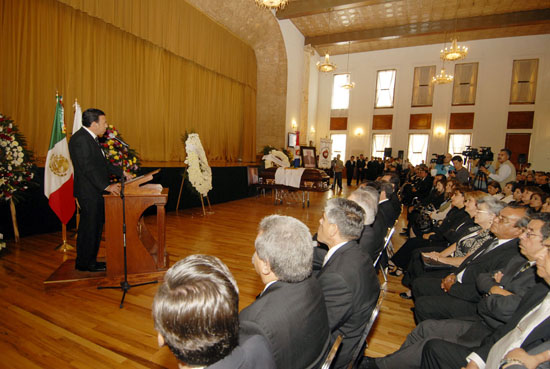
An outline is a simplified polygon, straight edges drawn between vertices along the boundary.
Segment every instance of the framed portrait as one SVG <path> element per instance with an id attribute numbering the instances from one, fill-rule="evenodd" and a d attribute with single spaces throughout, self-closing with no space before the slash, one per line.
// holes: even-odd
<path id="1" fill-rule="evenodd" d="M 315 168 L 317 167 L 316 156 L 316 148 L 312 146 L 302 146 L 301 145 L 300 150 L 302 161 L 302 166 L 306 168 Z"/>
<path id="2" fill-rule="evenodd" d="M 289 132 L 288 135 L 288 147 L 295 147 L 296 145 L 296 141 L 297 137 L 296 133 Z"/>

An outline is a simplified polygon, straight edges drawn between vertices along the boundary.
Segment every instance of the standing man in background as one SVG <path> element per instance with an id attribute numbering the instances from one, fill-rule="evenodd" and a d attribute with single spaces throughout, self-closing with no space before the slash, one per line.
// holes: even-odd
<path id="1" fill-rule="evenodd" d="M 514 165 L 510 162 L 510 158 L 512 153 L 509 149 L 503 148 L 498 154 L 497 159 L 500 165 L 495 174 L 490 173 L 488 169 L 484 167 L 479 168 L 482 172 L 486 174 L 488 178 L 497 181 L 503 189 L 507 183 L 516 180 L 516 170 Z"/>
<path id="2" fill-rule="evenodd" d="M 340 154 L 337 154 L 336 158 L 334 159 L 332 163 L 332 167 L 334 174 L 334 181 L 332 186 L 332 190 L 335 190 L 336 185 L 338 185 L 340 189 L 341 192 L 342 188 L 342 174 L 344 167 L 342 160 L 340 160 Z"/>
<path id="3" fill-rule="evenodd" d="M 352 155 L 350 159 L 346 161 L 345 167 L 346 169 L 347 185 L 350 186 L 354 175 L 354 172 L 356 165 L 355 157 Z"/>
<path id="4" fill-rule="evenodd" d="M 80 271 L 97 272 L 106 270 L 105 262 L 97 262 L 96 258 L 100 244 L 104 220 L 104 206 L 103 191 L 116 195 L 120 194 L 120 183 L 109 184 L 109 174 L 121 177 L 132 178 L 128 173 L 123 173 L 122 168 L 114 166 L 106 160 L 102 149 L 97 138 L 105 133 L 107 124 L 104 112 L 98 109 L 88 109 L 82 115 L 82 127 L 72 136 L 69 145 L 69 149 L 74 169 L 74 195 L 77 199 L 80 209 L 80 220 L 78 229 L 77 248 L 77 254 L 75 268 Z"/>

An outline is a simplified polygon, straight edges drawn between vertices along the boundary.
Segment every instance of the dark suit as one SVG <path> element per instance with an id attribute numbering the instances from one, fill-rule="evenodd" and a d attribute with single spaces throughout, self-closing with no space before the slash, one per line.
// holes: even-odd
<path id="1" fill-rule="evenodd" d="M 308 368 L 313 366 L 323 359 L 324 354 L 329 345 L 330 335 L 325 304 L 319 283 L 313 276 L 301 282 L 295 283 L 289 283 L 278 281 L 269 286 L 254 303 L 241 311 L 239 320 L 250 327 L 252 332 L 260 334 L 266 338 L 269 343 L 278 369 L 293 368 Z"/>
<path id="2" fill-rule="evenodd" d="M 362 182 L 365 177 L 366 172 L 365 169 L 366 165 L 366 161 L 363 159 L 359 159 L 356 161 L 357 173 L 356 182 L 357 186 L 360 182 Z"/>
<path id="3" fill-rule="evenodd" d="M 346 171 L 347 185 L 350 186 L 354 175 L 354 171 L 356 166 L 356 162 L 355 161 L 347 160 L 345 164 Z"/>
<path id="4" fill-rule="evenodd" d="M 109 186 L 109 174 L 122 176 L 122 169 L 112 165 L 106 160 L 100 147 L 88 131 L 83 126 L 70 138 L 69 149 L 74 169 L 74 195 L 78 200 L 80 208 L 80 220 L 78 232 L 76 266 L 78 268 L 86 268 L 96 263 L 97 252 L 99 248 L 104 220 L 104 201 L 102 195 L 103 191 Z"/>
<path id="5" fill-rule="evenodd" d="M 247 331 L 248 329 L 246 323 L 241 323 L 239 330 L 239 345 L 227 356 L 221 360 L 207 367 L 209 369 L 255 369 L 259 368 L 266 369 L 277 369 L 267 340 L 261 335 L 250 335 Z"/>
<path id="6" fill-rule="evenodd" d="M 480 346 L 473 349 L 464 346 L 443 341 L 438 339 L 429 341 L 424 348 L 422 356 L 422 361 L 421 368 L 436 369 L 459 368 L 467 365 L 466 357 L 473 351 L 485 361 L 488 359 L 489 352 L 494 344 L 518 325 L 521 319 L 541 303 L 549 292 L 548 285 L 541 283 L 532 289 L 529 294 L 525 295 L 520 304 L 518 309 L 507 323 L 501 326 L 492 334 L 484 339 Z M 548 318 L 540 324 L 526 337 L 521 346 L 524 350 L 529 350 L 541 344 L 550 340 L 550 318 Z"/>
<path id="7" fill-rule="evenodd" d="M 453 273 L 457 275 L 463 271 L 462 283 L 455 282 L 447 293 L 443 292 L 440 287 L 440 279 L 436 277 L 435 281 L 428 282 L 425 278 L 417 278 L 413 283 L 413 294 L 415 298 L 415 316 L 418 322 L 428 319 L 447 319 L 476 314 L 477 304 L 481 298 L 476 286 L 476 279 L 482 273 L 493 272 L 503 269 L 513 257 L 519 256 L 518 245 L 518 239 L 513 239 L 486 253 L 486 251 L 492 240 L 483 245 L 465 260 Z M 430 290 L 434 292 L 436 296 L 430 296 Z"/>
<path id="8" fill-rule="evenodd" d="M 429 194 L 432 188 L 434 178 L 429 175 L 424 178 L 420 179 L 414 186 L 415 190 L 413 196 L 418 197 L 421 201 L 425 199 Z"/>
<path id="9" fill-rule="evenodd" d="M 380 202 L 378 206 L 377 217 L 382 217 L 384 220 L 384 224 L 386 228 L 392 228 L 394 224 L 396 219 L 399 217 L 400 213 L 396 211 L 394 206 L 389 198 L 386 201 Z"/>
<path id="10" fill-rule="evenodd" d="M 378 279 L 373 267 L 373 263 L 370 257 L 362 251 L 357 242 L 350 241 L 337 250 L 322 268 L 317 276 L 324 294 L 328 313 L 329 324 L 333 342 L 338 335 L 343 335 L 342 345 L 332 368 L 343 368 L 347 366 L 352 358 L 353 351 L 360 342 L 361 336 L 376 304 L 380 290 Z"/>

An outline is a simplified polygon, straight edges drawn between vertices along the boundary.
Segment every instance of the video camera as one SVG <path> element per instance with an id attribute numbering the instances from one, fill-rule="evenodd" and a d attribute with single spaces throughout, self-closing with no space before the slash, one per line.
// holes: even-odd
<path id="1" fill-rule="evenodd" d="M 491 150 L 491 147 L 487 147 L 481 146 L 479 149 L 475 148 L 470 147 L 472 146 L 467 146 L 465 151 L 461 153 L 466 157 L 474 160 L 479 158 L 478 166 L 483 166 L 489 161 L 493 161 L 494 155 Z"/>
<path id="2" fill-rule="evenodd" d="M 433 154 L 431 155 L 435 157 L 430 160 L 430 164 L 444 164 L 445 155 Z"/>

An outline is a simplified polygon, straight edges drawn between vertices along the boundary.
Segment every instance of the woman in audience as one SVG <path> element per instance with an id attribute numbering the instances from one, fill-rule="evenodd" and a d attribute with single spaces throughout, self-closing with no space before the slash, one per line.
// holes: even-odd
<path id="1" fill-rule="evenodd" d="M 532 194 L 529 206 L 532 211 L 536 213 L 541 212 L 543 205 L 549 197 L 549 195 L 545 193 L 538 193 L 538 192 Z"/>
<path id="2" fill-rule="evenodd" d="M 433 232 L 427 233 L 422 236 L 409 239 L 394 255 L 391 259 L 396 267 L 396 269 L 392 271 L 392 275 L 401 275 L 400 271 L 404 270 L 408 265 L 414 250 L 425 247 L 432 247 L 437 250 L 442 250 L 458 240 L 464 236 L 464 234 L 473 223 L 473 221 L 469 215 L 465 210 L 465 200 L 464 195 L 467 189 L 459 185 L 456 189 L 451 199 L 452 208 L 440 225 L 435 227 Z"/>
<path id="3" fill-rule="evenodd" d="M 522 203 L 523 187 L 525 187 L 518 182 L 516 182 L 516 186 L 514 191 L 513 194 L 513 201 L 509 204 L 515 205 L 519 205 Z"/>
<path id="4" fill-rule="evenodd" d="M 514 201 L 514 193 L 517 186 L 516 182 L 511 181 L 506 184 L 503 190 L 504 198 L 502 198 L 502 201 L 508 204 Z"/>
<path id="5" fill-rule="evenodd" d="M 542 206 L 541 212 L 550 212 L 550 197 L 547 197 L 546 200 Z"/>
<path id="6" fill-rule="evenodd" d="M 494 197 L 498 200 L 501 200 L 504 196 L 501 192 L 501 187 L 499 183 L 495 181 L 491 181 L 488 185 L 488 193 Z"/>
<path id="7" fill-rule="evenodd" d="M 506 204 L 480 191 L 473 191 L 467 194 L 468 200 L 467 210 L 470 214 L 474 214 L 475 225 L 469 227 L 465 235 L 456 242 L 441 252 L 434 251 L 428 252 L 421 252 L 426 250 L 422 249 L 413 255 L 411 262 L 402 281 L 403 285 L 410 287 L 415 279 L 427 273 L 439 273 L 443 276 L 448 274 L 444 267 L 438 267 L 439 271 L 434 272 L 429 269 L 430 260 L 437 264 L 445 264 L 451 267 L 458 267 L 467 257 L 473 253 L 491 237 L 489 230 L 494 220 Z M 404 298 L 411 298 L 411 293 L 408 291 L 399 295 Z M 472 207 L 473 202 L 477 203 L 474 210 Z"/>
<path id="8" fill-rule="evenodd" d="M 447 215 L 451 208 L 451 199 L 454 193 L 456 188 L 459 184 L 457 180 L 447 180 L 445 186 L 445 199 L 438 209 L 430 214 L 431 219 L 437 221 L 442 221 Z"/>

